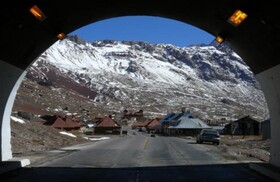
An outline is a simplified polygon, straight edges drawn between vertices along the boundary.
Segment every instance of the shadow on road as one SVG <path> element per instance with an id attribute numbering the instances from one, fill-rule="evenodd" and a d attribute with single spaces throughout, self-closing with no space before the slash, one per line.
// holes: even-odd
<path id="1" fill-rule="evenodd" d="M 34 168 L 30 167 L 25 168 L 4 174 L 0 178 L 0 182 L 64 182 L 85 182 L 89 181 L 98 182 L 126 182 L 124 181 L 133 182 L 162 182 L 169 181 L 167 182 L 194 181 L 216 181 L 236 181 L 240 182 L 255 181 L 261 181 L 265 182 L 268 181 L 273 182 L 273 180 L 257 173 L 249 168 L 249 164 L 240 163 L 242 164 L 229 164 L 207 165 L 195 165 L 173 166 L 147 167 L 121 168 L 67 168 L 61 167 L 57 168 L 43 167 L 38 167 Z"/>

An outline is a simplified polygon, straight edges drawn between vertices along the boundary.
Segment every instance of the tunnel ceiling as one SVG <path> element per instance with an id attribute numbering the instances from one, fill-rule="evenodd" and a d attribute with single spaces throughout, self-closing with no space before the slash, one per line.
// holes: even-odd
<path id="1" fill-rule="evenodd" d="M 97 0 L 92 1 L 86 0 L 73 1 L 65 0 L 59 0 L 55 1 L 47 0 L 41 0 L 35 1 L 29 0 L 16 0 L 2 3 L 0 10 L 1 23 L 0 60 L 8 62 L 23 69 L 29 66 L 32 61 L 55 42 L 57 41 L 56 35 L 62 31 L 66 34 L 91 23 L 113 17 L 136 15 L 145 15 L 156 16 L 173 19 L 187 23 L 202 29 L 215 36 L 221 33 L 225 36 L 227 44 L 242 57 L 252 70 L 256 74 L 276 65 L 279 64 L 279 60 L 280 36 L 279 35 L 280 23 L 279 19 L 277 1 L 267 0 L 211 0 L 190 0 L 186 1 L 178 0 L 167 1 L 157 0 L 111 1 Z M 228 17 L 237 9 L 240 9 L 248 14 L 248 19 L 236 28 L 227 22 Z M 38 20 L 28 11 L 33 5 L 37 5 L 43 11 L 47 18 L 43 21 Z"/>

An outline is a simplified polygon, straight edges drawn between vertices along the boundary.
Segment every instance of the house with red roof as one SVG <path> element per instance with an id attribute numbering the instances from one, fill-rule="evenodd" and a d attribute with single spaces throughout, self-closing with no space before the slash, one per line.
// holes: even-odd
<path id="1" fill-rule="evenodd" d="M 160 133 L 162 129 L 162 126 L 159 120 L 159 119 L 156 118 L 156 119 L 151 120 L 149 123 L 146 127 L 148 132 L 156 133 Z"/>
<path id="2" fill-rule="evenodd" d="M 58 129 L 64 129 L 68 128 L 68 127 L 65 122 L 61 117 L 57 117 L 50 126 L 51 126 Z"/>
<path id="3" fill-rule="evenodd" d="M 80 129 L 81 126 L 79 120 L 75 119 L 73 119 L 70 117 L 65 117 L 63 118 L 59 116 L 53 116 L 55 117 L 50 117 L 50 119 L 45 122 L 44 125 L 48 125 L 55 128 L 59 129 L 63 129 L 68 131 L 71 130 L 76 130 Z"/>
<path id="4" fill-rule="evenodd" d="M 136 128 L 146 127 L 149 123 L 149 121 L 143 121 L 145 122 L 138 121 L 140 122 L 135 122 L 131 125 L 132 129 L 138 129 Z"/>
<path id="5" fill-rule="evenodd" d="M 137 112 L 131 110 L 127 110 L 125 109 L 123 113 L 123 115 L 122 119 L 133 120 L 135 119 L 137 121 L 144 121 L 145 119 L 144 115 L 144 111 L 141 109 Z"/>
<path id="6" fill-rule="evenodd" d="M 66 125 L 70 127 L 70 128 L 75 130 L 80 129 L 81 125 L 78 121 L 79 120 L 73 119 L 75 118 L 66 117 L 64 120 Z"/>
<path id="7" fill-rule="evenodd" d="M 114 120 L 113 120 L 111 116 L 107 116 L 105 117 L 98 123 L 97 124 L 94 128 L 94 133 L 99 134 L 120 134 L 121 132 L 121 126 Z"/>
<path id="8" fill-rule="evenodd" d="M 160 133 L 162 129 L 162 126 L 160 122 L 159 123 L 159 119 L 155 118 L 156 119 L 147 120 L 143 122 L 136 122 L 131 125 L 132 129 L 137 129 L 142 132 L 144 127 L 147 132 Z"/>

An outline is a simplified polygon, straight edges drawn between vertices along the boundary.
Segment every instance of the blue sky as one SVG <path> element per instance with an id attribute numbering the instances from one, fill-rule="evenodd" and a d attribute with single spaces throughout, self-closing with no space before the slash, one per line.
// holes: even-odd
<path id="1" fill-rule="evenodd" d="M 157 17 L 145 16 L 128 16 L 122 17 L 108 19 L 90 24 L 79 29 L 69 34 L 71 35 L 75 34 L 87 41 L 104 40 L 116 40 L 123 41 L 121 40 L 134 41 L 143 41 L 153 43 L 164 43 L 171 44 L 176 46 L 183 47 L 190 45 L 197 44 L 208 44 L 214 40 L 214 37 L 205 31 L 191 25 L 181 22 L 175 20 Z"/>

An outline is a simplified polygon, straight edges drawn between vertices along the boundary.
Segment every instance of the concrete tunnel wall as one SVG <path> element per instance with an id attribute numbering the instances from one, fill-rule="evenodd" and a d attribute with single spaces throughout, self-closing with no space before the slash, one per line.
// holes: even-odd
<path id="1" fill-rule="evenodd" d="M 14 102 L 17 92 L 18 89 L 21 83 L 27 72 L 14 66 L 0 60 L 0 81 L 1 85 L 0 94 L 0 128 L 1 133 L 0 144 L 1 144 L 0 151 L 0 162 L 12 159 L 11 140 L 11 131 L 10 118 Z"/>
<path id="2" fill-rule="evenodd" d="M 260 83 L 262 90 L 264 93 L 268 106 L 270 114 L 271 132 L 271 138 L 270 159 L 270 163 L 276 166 L 280 167 L 280 141 L 279 143 L 280 135 L 280 73 L 280 65 L 271 68 L 263 72 L 256 75 L 256 77 Z"/>

